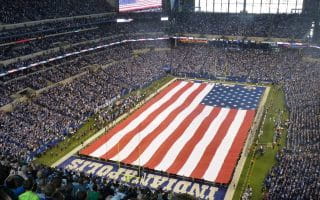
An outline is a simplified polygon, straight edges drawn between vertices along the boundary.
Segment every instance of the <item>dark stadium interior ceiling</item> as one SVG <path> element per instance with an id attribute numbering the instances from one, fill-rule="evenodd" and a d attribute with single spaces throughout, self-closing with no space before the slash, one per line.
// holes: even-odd
<path id="1" fill-rule="evenodd" d="M 248 13 L 269 13 L 273 14 L 280 13 L 301 13 L 303 5 L 303 0 L 195 0 L 195 11 L 205 12 L 228 13 L 239 13 L 244 11 Z"/>

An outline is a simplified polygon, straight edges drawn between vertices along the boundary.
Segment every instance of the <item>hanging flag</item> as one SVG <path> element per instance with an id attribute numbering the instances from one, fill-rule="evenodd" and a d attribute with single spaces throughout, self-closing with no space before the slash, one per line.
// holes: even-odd
<path id="1" fill-rule="evenodd" d="M 137 11 L 142 10 L 156 8 L 161 8 L 162 6 L 162 0 L 120 0 L 119 3 L 119 12 Z"/>

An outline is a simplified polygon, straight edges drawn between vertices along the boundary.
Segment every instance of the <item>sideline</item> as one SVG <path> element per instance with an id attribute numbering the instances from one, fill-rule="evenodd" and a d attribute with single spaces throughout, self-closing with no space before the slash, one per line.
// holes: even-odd
<path id="1" fill-rule="evenodd" d="M 133 108 L 128 112 L 124 114 L 119 117 L 114 121 L 109 124 L 105 127 L 100 130 L 88 139 L 81 145 L 78 146 L 61 158 L 57 161 L 51 165 L 51 167 L 55 167 L 59 165 L 66 160 L 83 148 L 95 140 L 107 131 L 108 129 L 113 127 L 125 118 L 130 114 L 136 110 L 152 98 L 165 88 L 179 78 L 175 77 L 174 78 L 162 86 L 155 92 L 148 96 L 147 98 L 140 102 Z"/>
<path id="2" fill-rule="evenodd" d="M 241 174 L 247 158 L 249 149 L 251 146 L 254 140 L 255 136 L 257 132 L 258 126 L 262 120 L 264 108 L 265 105 L 270 91 L 270 86 L 265 86 L 266 88 L 265 92 L 259 106 L 252 128 L 247 138 L 239 161 L 234 172 L 233 178 L 229 185 L 224 200 L 229 200 L 233 199 L 233 196 L 237 187 Z"/>

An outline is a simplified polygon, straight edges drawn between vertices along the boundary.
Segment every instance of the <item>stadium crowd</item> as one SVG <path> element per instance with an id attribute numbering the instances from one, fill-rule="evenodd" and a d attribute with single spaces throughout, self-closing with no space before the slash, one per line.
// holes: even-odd
<path id="1" fill-rule="evenodd" d="M 17 41 L 28 38 L 42 37 L 51 34 L 60 34 L 66 32 L 74 32 L 81 29 L 90 28 L 96 27 L 102 24 L 107 24 L 111 22 L 115 22 L 115 14 L 109 14 L 105 16 L 95 17 L 70 18 L 62 20 L 55 20 L 47 22 L 21 26 L 14 27 L 12 28 L 4 26 L 1 27 L 0 38 L 0 44 L 5 43 Z M 108 30 L 111 31 L 113 30 Z"/>
<path id="2" fill-rule="evenodd" d="M 93 176 L 78 172 L 55 168 L 55 169 L 36 164 L 29 163 L 29 164 L 22 163 L 18 160 L 9 156 L 1 157 L 0 170 L 1 168 L 0 179 L 0 185 L 5 185 L 0 188 L 2 199 L 53 200 L 122 200 L 120 199 L 137 200 L 192 200 L 192 197 L 184 194 L 175 194 L 163 191 L 159 188 L 158 190 L 153 190 L 145 187 L 128 185 L 122 182 L 113 181 L 106 178 Z"/>
<path id="3" fill-rule="evenodd" d="M 0 78 L 3 83 L 0 89 L 3 95 L 0 98 L 0 106 L 5 105 L 13 100 L 9 97 L 29 87 L 36 90 L 40 89 L 58 82 L 87 70 L 87 66 L 100 64 L 99 65 L 121 60 L 130 57 L 133 49 L 139 48 L 141 43 L 148 48 L 150 42 L 146 41 L 138 44 L 134 43 L 130 43 L 123 45 L 99 49 L 92 52 L 81 54 L 86 56 L 72 56 L 57 60 L 48 63 L 42 64 L 17 72 L 9 74 Z M 43 56 L 32 57 L 32 58 L 25 60 L 19 60 L 14 63 L 0 67 L 0 73 L 2 69 L 4 71 L 21 67 L 25 67 L 35 62 L 37 62 L 53 57 L 70 52 L 78 51 L 99 45 L 107 44 L 113 40 L 109 40 L 92 44 L 91 43 L 82 45 L 65 50 L 60 51 Z M 162 45 L 167 46 L 167 43 L 161 43 L 152 42 L 156 45 L 160 47 Z"/>
<path id="4" fill-rule="evenodd" d="M 141 56 L 134 58 L 128 58 L 128 60 L 121 62 L 117 65 L 113 65 L 104 69 L 97 69 L 91 72 L 87 71 L 81 76 L 69 83 L 65 83 L 49 89 L 36 98 L 31 102 L 24 105 L 18 105 L 13 113 L 7 114 L 2 113 L 2 130 L 5 134 L 0 136 L 5 141 L 17 140 L 7 143 L 13 145 L 6 145 L 2 147 L 5 153 L 20 152 L 26 155 L 37 150 L 38 148 L 54 141 L 63 139 L 63 137 L 72 132 L 78 127 L 90 116 L 95 112 L 96 108 L 103 106 L 108 101 L 123 93 L 142 87 L 143 85 L 151 83 L 154 79 L 163 75 L 161 68 L 156 63 L 157 59 L 148 60 Z M 68 69 L 73 73 L 79 72 L 80 68 L 88 64 L 105 63 L 111 58 L 116 59 L 116 52 L 120 52 L 124 59 L 126 54 L 120 50 L 122 50 L 130 52 L 130 48 L 127 46 L 126 50 L 121 47 L 117 50 L 113 49 L 114 53 L 108 55 L 106 51 L 102 51 L 87 58 L 91 58 L 89 63 L 82 59 L 73 60 L 75 68 L 69 63 L 59 68 L 52 68 L 48 71 L 31 77 L 38 81 L 43 80 L 59 81 L 67 76 Z M 13 92 L 27 86 L 30 81 L 30 75 L 23 79 L 10 82 L 8 86 Z M 29 135 L 30 131 L 38 133 L 34 135 L 37 139 L 31 137 L 26 139 L 30 140 L 27 147 L 25 144 L 20 145 L 18 141 Z M 51 71 L 62 69 L 63 67 L 68 68 L 61 72 L 52 74 Z M 142 62 L 145 66 L 144 70 L 138 69 Z M 22 138 L 12 136 L 18 135 L 19 132 Z M 46 85 L 40 85 L 40 88 Z M 19 157 L 25 157 L 20 154 Z"/>
<path id="5" fill-rule="evenodd" d="M 57 0 L 45 0 L 41 1 L 33 0 L 25 1 L 21 0 L 17 0 L 13 3 L 9 0 L 1 0 L 1 5 L 0 12 L 1 12 L 0 19 L 0 23 L 8 24 L 19 23 L 29 21 L 35 21 L 39 20 L 56 18 L 76 16 L 93 14 L 111 12 L 115 10 L 107 1 L 101 0 L 63 0 L 65 1 Z"/>
<path id="6" fill-rule="evenodd" d="M 47 90 L 27 103 L 18 104 L 12 113 L 1 113 L 1 144 L 0 150 L 2 155 L 6 157 L 10 155 L 16 160 L 26 160 L 29 155 L 37 151 L 41 147 L 52 144 L 63 139 L 76 131 L 79 126 L 100 107 L 110 100 L 130 91 L 148 84 L 164 74 L 161 67 L 167 64 L 172 66 L 172 73 L 179 76 L 189 76 L 213 78 L 221 76 L 238 77 L 246 81 L 250 80 L 258 82 L 269 81 L 281 84 L 285 92 L 287 105 L 290 112 L 287 145 L 277 156 L 279 163 L 270 172 L 265 181 L 268 199 L 278 199 L 311 198 L 316 199 L 319 195 L 320 187 L 318 178 L 320 174 L 319 167 L 320 118 L 319 89 L 320 82 L 319 75 L 319 63 L 306 61 L 299 51 L 293 50 L 282 50 L 278 52 L 259 49 L 244 49 L 208 47 L 204 45 L 196 46 L 182 45 L 169 51 L 151 51 L 131 57 L 133 47 L 127 46 L 113 48 L 70 61 L 75 70 L 70 76 L 80 72 L 83 67 L 85 74 L 68 83 L 62 84 Z M 107 111 L 99 115 L 103 120 L 112 121 L 140 101 L 142 97 L 135 97 L 131 99 L 125 99 L 119 105 L 113 104 L 109 105 Z M 38 77 L 56 82 L 68 77 L 65 73 L 65 67 L 57 66 L 50 69 Z M 92 71 L 86 71 L 84 67 L 90 64 L 97 64 L 102 65 L 111 60 L 121 60 L 123 57 L 128 59 L 105 68 L 98 68 Z M 53 70 L 63 70 L 55 75 L 51 74 Z M 26 85 L 27 81 L 20 83 L 20 85 Z M 12 86 L 19 85 L 13 81 Z M 29 141 L 24 143 L 20 140 Z M 42 85 L 37 88 L 46 86 Z"/>
<path id="7" fill-rule="evenodd" d="M 319 156 L 320 142 L 320 77 L 320 63 L 306 60 L 300 52 L 295 50 L 281 50 L 277 52 L 260 49 L 218 48 L 205 45 L 184 45 L 164 51 L 152 50 L 143 54 L 132 55 L 134 49 L 141 48 L 168 47 L 168 42 L 129 43 L 51 62 L 0 78 L 0 107 L 12 102 L 12 95 L 29 87 L 36 90 L 51 86 L 35 96 L 31 96 L 26 102 L 15 103 L 13 112 L 0 112 L 0 152 L 1 156 L 0 171 L 0 185 L 16 200 L 20 194 L 29 195 L 36 199 L 121 199 L 125 198 L 148 199 L 166 199 L 170 196 L 160 191 L 153 191 L 143 188 L 136 188 L 95 177 L 59 169 L 53 169 L 42 166 L 37 166 L 28 161 L 76 132 L 87 119 L 95 113 L 104 121 L 112 121 L 141 101 L 145 97 L 138 95 L 128 96 L 118 101 L 119 97 L 131 91 L 145 86 L 165 75 L 162 66 L 167 65 L 171 66 L 173 75 L 184 77 L 218 78 L 226 76 L 238 80 L 260 82 L 268 81 L 281 84 L 285 92 L 287 105 L 290 112 L 286 147 L 277 156 L 278 164 L 270 171 L 265 181 L 266 199 L 317 199 L 320 195 L 319 170 L 320 160 Z M 116 25 L 108 22 L 114 17 L 85 18 L 12 29 L 1 29 L 0 36 L 0 44 L 20 41 L 26 38 L 37 38 L 33 40 L 6 45 L 0 51 L 0 60 L 2 61 L 48 49 L 113 35 L 117 32 L 130 37 L 132 33 L 162 31 L 165 24 L 156 21 L 147 26 L 143 23 Z M 306 37 L 312 22 L 306 16 L 296 15 L 258 15 L 240 14 L 234 15 L 191 13 L 174 16 L 173 32 L 182 33 L 197 33 L 219 35 L 275 37 L 295 39 Z M 8 24 L 52 18 L 107 12 L 112 10 L 107 1 L 97 0 L 83 0 L 51 1 L 45 0 L 40 2 L 19 0 L 13 3 L 7 0 L 1 0 L 0 23 Z M 53 57 L 107 43 L 101 41 L 58 50 L 58 52 L 42 55 L 0 66 L 0 72 L 18 68 Z M 251 198 L 251 189 L 247 188 L 245 198 Z M 77 74 L 81 74 L 72 80 L 58 83 Z M 107 42 L 117 41 L 127 37 L 120 36 Z M 319 52 L 312 52 L 314 58 L 319 56 Z M 104 112 L 98 112 L 104 107 Z"/>
<path id="8" fill-rule="evenodd" d="M 67 32 L 56 35 L 55 34 L 49 35 L 43 38 L 40 38 L 29 41 L 21 42 L 17 44 L 12 44 L 10 43 L 2 48 L 0 54 L 1 55 L 0 60 L 6 60 L 38 52 L 58 47 L 62 48 L 61 47 L 82 42 L 106 37 L 112 35 L 108 31 L 102 28 L 101 29 L 97 28 L 88 28 L 90 29 L 85 29 L 79 32 Z"/>
<path id="9" fill-rule="evenodd" d="M 241 200 L 250 200 L 252 197 L 252 188 L 248 185 L 243 194 L 241 198 Z"/>
<path id="10" fill-rule="evenodd" d="M 265 181 L 266 186 L 269 192 L 269 196 L 274 199 L 316 199 L 320 196 L 319 189 L 320 185 L 319 178 L 320 174 L 319 167 L 320 161 L 319 157 L 320 141 L 320 93 L 318 88 L 320 84 L 319 77 L 319 63 L 309 63 L 297 62 L 291 70 L 286 71 L 286 75 L 290 77 L 284 81 L 284 86 L 287 104 L 290 111 L 287 145 L 277 156 L 279 165 L 273 167 Z"/>
<path id="11" fill-rule="evenodd" d="M 270 37 L 280 38 L 301 39 L 305 37 L 311 27 L 311 20 L 309 17 L 298 14 L 293 14 L 289 15 L 285 14 L 274 15 L 238 14 L 228 14 L 228 15 L 216 13 L 212 14 L 204 13 L 198 12 L 200 13 L 180 13 L 175 16 L 174 30 L 178 33 L 188 33 L 205 34 L 229 36 L 239 36 Z"/>
<path id="12" fill-rule="evenodd" d="M 289 124 L 286 147 L 277 155 L 278 164 L 270 172 L 265 181 L 267 199 L 317 199 L 320 195 L 320 184 L 319 180 L 320 174 L 319 168 L 320 160 L 319 154 L 320 144 L 320 93 L 319 89 L 320 81 L 319 77 L 320 67 L 320 62 L 310 62 L 298 51 L 287 50 L 277 53 L 255 49 L 237 50 L 227 48 L 223 50 L 212 49 L 205 47 L 198 48 L 187 48 L 182 51 L 176 51 L 176 55 L 180 58 L 175 67 L 177 75 L 183 76 L 210 77 L 206 72 L 210 72 L 214 75 L 241 76 L 245 81 L 252 80 L 257 82 L 271 81 L 279 84 L 283 87 L 285 94 L 287 107 L 290 113 L 289 120 Z"/>

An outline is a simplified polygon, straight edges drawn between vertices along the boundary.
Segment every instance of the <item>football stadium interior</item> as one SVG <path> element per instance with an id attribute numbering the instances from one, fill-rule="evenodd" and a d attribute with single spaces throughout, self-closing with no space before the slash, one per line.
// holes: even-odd
<path id="1" fill-rule="evenodd" d="M 316 0 L 0 0 L 0 200 L 225 200 L 315 200 L 320 198 L 320 1 Z"/>

